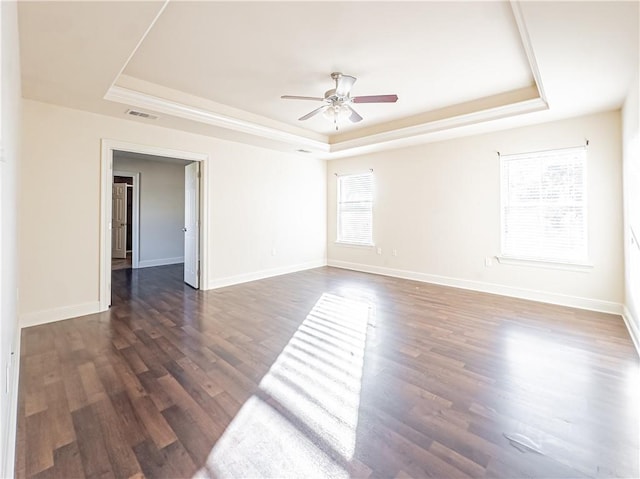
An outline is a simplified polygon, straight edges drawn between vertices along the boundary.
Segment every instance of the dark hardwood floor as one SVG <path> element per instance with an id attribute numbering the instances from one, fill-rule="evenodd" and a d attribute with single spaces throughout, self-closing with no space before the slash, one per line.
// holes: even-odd
<path id="1" fill-rule="evenodd" d="M 116 270 L 127 269 L 132 269 L 132 253 L 126 253 L 126 258 L 111 258 L 111 265 L 112 271 Z"/>
<path id="2" fill-rule="evenodd" d="M 181 265 L 113 272 L 113 305 L 110 312 L 24 329 L 22 335 L 16 472 L 18 478 L 131 477 L 413 477 L 418 478 L 497 477 L 510 478 L 639 477 L 640 363 L 621 317 L 324 267 L 212 291 L 196 291 L 183 284 Z"/>

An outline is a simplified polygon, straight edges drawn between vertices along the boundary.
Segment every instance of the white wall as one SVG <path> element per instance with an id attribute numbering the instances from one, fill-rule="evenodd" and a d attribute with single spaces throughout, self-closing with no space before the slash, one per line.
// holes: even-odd
<path id="1" fill-rule="evenodd" d="M 0 378 L 0 460 L 0 477 L 13 477 L 15 441 L 18 355 L 19 340 L 16 307 L 17 285 L 17 266 L 16 187 L 18 175 L 21 101 L 20 76 L 16 2 L 0 2 L 0 78 L 1 88 L 0 111 L 0 279 Z M 5 386 L 5 375 L 8 375 L 8 392 Z"/>
<path id="2" fill-rule="evenodd" d="M 140 187 L 139 224 L 140 230 L 139 253 L 140 267 L 152 266 L 184 262 L 184 234 L 182 230 L 184 226 L 184 166 L 187 162 L 176 163 L 161 161 L 151 161 L 119 157 L 114 159 L 113 167 L 114 171 L 124 171 L 134 173 L 140 173 Z"/>
<path id="3" fill-rule="evenodd" d="M 640 78 L 637 72 L 623 107 L 622 114 L 624 200 L 625 273 L 625 303 L 626 309 L 625 316 L 636 343 L 636 347 L 640 353 L 640 243 L 636 242 L 640 239 L 640 96 Z M 634 240 L 632 230 L 635 234 Z"/>
<path id="4" fill-rule="evenodd" d="M 138 144 L 208 154 L 209 210 L 209 277 L 204 281 L 211 287 L 323 264 L 326 258 L 326 164 L 321 161 L 126 120 L 93 114 L 26 100 L 23 104 L 23 158 L 20 194 L 20 230 L 21 253 L 19 257 L 20 289 L 19 311 L 22 326 L 76 315 L 98 309 L 100 216 L 100 139 L 105 138 Z"/>
<path id="5" fill-rule="evenodd" d="M 623 297 L 622 214 L 621 176 L 620 112 L 614 111 L 568 120 L 480 135 L 335 161 L 328 164 L 328 256 L 329 264 L 469 288 L 589 308 L 619 312 Z M 591 141 L 588 150 L 589 253 L 593 268 L 586 272 L 494 263 L 492 267 L 485 267 L 485 258 L 500 254 L 500 181 L 498 152 L 513 153 L 580 145 L 585 143 L 585 137 Z M 375 180 L 374 237 L 376 248 L 352 247 L 336 244 L 336 179 L 334 175 L 366 171 L 373 167 Z M 382 255 L 377 254 L 376 247 L 382 248 Z"/>

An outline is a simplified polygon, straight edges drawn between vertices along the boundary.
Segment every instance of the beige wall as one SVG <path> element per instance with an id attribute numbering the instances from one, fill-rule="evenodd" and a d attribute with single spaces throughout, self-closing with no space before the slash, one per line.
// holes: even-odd
<path id="1" fill-rule="evenodd" d="M 640 187 L 640 79 L 637 72 L 622 110 L 624 199 L 624 227 L 625 249 L 625 305 L 627 309 L 626 317 L 630 327 L 634 332 L 636 347 L 640 350 L 640 242 Z M 634 240 L 632 230 L 635 235 Z"/>
<path id="2" fill-rule="evenodd" d="M 620 112 L 614 111 L 574 119 L 463 138 L 398 150 L 333 161 L 328 166 L 328 259 L 330 264 L 505 294 L 604 310 L 619 311 L 623 296 L 623 283 Z M 589 255 L 593 268 L 587 271 L 570 271 L 529 266 L 500 264 L 493 260 L 493 266 L 485 267 L 485 258 L 500 255 L 500 181 L 498 152 L 513 153 L 580 145 L 587 139 L 591 141 L 588 149 Z M 353 247 L 336 244 L 336 179 L 334 175 L 365 171 L 373 167 L 375 180 L 374 235 L 375 248 Z M 377 248 L 382 248 L 382 255 L 377 254 Z"/>
<path id="3" fill-rule="evenodd" d="M 21 253 L 19 259 L 21 293 L 19 311 L 23 325 L 71 316 L 97 308 L 99 280 L 100 200 L 100 139 L 105 138 L 145 145 L 208 154 L 209 212 L 209 270 L 208 286 L 216 286 L 319 264 L 325 261 L 326 235 L 326 163 L 320 161 L 197 135 L 25 100 L 23 128 L 23 173 L 20 188 L 20 230 Z"/>
<path id="4" fill-rule="evenodd" d="M 151 161 L 118 157 L 114 159 L 113 170 L 134 173 L 140 173 L 140 182 L 139 229 L 140 233 L 139 246 L 139 255 L 140 267 L 154 266 L 184 262 L 184 234 L 182 230 L 184 226 L 185 172 L 184 166 L 188 162 L 175 163 L 163 161 Z"/>
<path id="5" fill-rule="evenodd" d="M 17 384 L 18 324 L 16 309 L 17 285 L 17 249 L 16 204 L 18 171 L 19 165 L 20 114 L 21 98 L 17 19 L 17 11 L 15 2 L 0 2 L 1 31 L 0 72 L 1 95 L 0 104 L 0 278 L 0 451 L 0 477 L 13 477 L 13 455 L 15 440 Z M 8 392 L 4 384 L 9 384 Z"/>

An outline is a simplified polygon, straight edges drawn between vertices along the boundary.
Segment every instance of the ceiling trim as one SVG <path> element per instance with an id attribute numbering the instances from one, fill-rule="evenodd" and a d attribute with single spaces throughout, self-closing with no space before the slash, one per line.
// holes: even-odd
<path id="1" fill-rule="evenodd" d="M 532 99 L 447 118 L 433 121 L 418 125 L 390 131 L 332 144 L 331 153 L 345 152 L 359 148 L 374 146 L 381 146 L 389 143 L 388 147 L 396 147 L 403 146 L 400 141 L 407 140 L 415 140 L 421 137 L 425 139 L 431 134 L 447 130 L 451 130 L 518 115 L 536 112 L 548 109 L 547 103 L 540 98 Z"/>
<path id="2" fill-rule="evenodd" d="M 520 1 L 512 0 L 510 2 L 517 27 L 522 43 L 523 48 L 527 57 L 530 68 L 541 99 L 546 103 L 548 103 L 544 89 L 541 76 L 534 52 L 530 37 L 526 25 Z"/>
<path id="3" fill-rule="evenodd" d="M 187 105 L 117 86 L 112 86 L 104 97 L 108 100 L 186 119 L 243 132 L 293 145 L 297 148 L 309 148 L 314 153 L 326 154 L 325 158 L 331 158 L 331 153 L 339 153 L 343 156 L 358 154 L 360 149 L 365 148 L 369 151 L 403 146 L 402 142 L 414 141 L 420 139 L 426 139 L 431 134 L 513 116 L 536 112 L 548 109 L 548 104 L 540 97 L 428 122 L 421 124 L 334 143 L 325 142 L 311 139 L 254 123 L 218 114 L 208 110 Z"/>
<path id="4" fill-rule="evenodd" d="M 291 145 L 297 149 L 306 149 L 326 159 L 355 155 L 365 151 L 377 151 L 397 147 L 427 139 L 430 134 L 456 129 L 513 116 L 536 112 L 549 109 L 540 73 L 524 18 L 521 5 L 518 0 L 509 0 L 513 15 L 534 81 L 537 92 L 537 98 L 513 102 L 503 105 L 410 126 L 331 143 L 330 138 L 323 135 L 320 141 L 250 121 L 218 113 L 212 110 L 190 105 L 119 86 L 115 83 L 126 67 L 126 62 L 117 78 L 105 94 L 104 99 L 177 117 L 245 133 Z M 166 0 L 164 5 L 127 61 L 133 56 L 151 28 L 170 0 Z"/>
<path id="5" fill-rule="evenodd" d="M 120 70 L 111 83 L 112 88 L 123 73 L 127 66 L 146 38 L 151 30 L 155 25 L 157 21 L 163 13 L 171 0 L 164 0 L 163 4 L 143 34 L 134 48 L 131 52 L 122 66 Z"/>
<path id="6" fill-rule="evenodd" d="M 317 151 L 326 152 L 330 150 L 328 142 L 315 140 L 251 122 L 219 114 L 212 111 L 187 105 L 114 85 L 105 94 L 104 99 L 173 116 L 250 134 L 277 141 L 282 141 L 300 148 L 310 148 Z"/>

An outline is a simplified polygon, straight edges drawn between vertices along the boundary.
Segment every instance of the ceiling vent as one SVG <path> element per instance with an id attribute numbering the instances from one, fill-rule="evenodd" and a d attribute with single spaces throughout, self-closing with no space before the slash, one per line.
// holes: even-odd
<path id="1" fill-rule="evenodd" d="M 143 118 L 154 120 L 158 118 L 157 116 L 147 113 L 135 110 L 130 109 L 126 111 L 126 114 Z"/>

